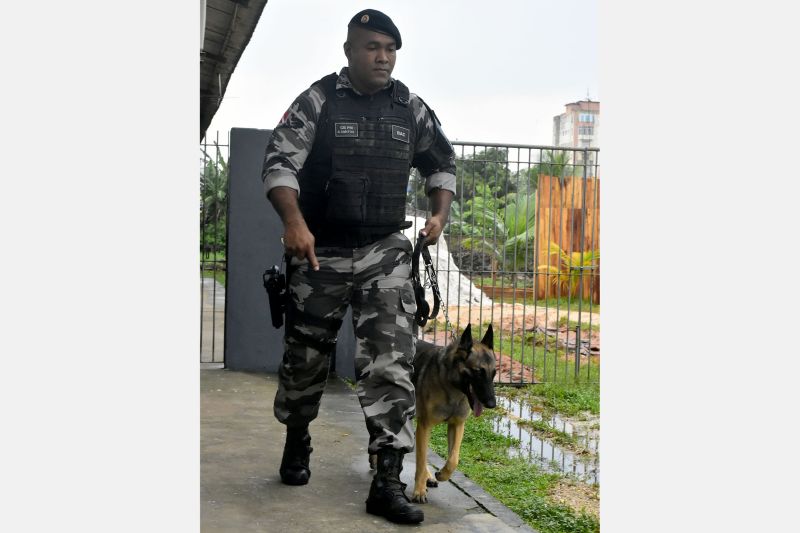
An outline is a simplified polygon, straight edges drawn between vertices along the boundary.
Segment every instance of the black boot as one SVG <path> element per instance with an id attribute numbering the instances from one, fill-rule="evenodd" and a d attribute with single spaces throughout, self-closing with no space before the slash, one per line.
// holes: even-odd
<path id="1" fill-rule="evenodd" d="M 309 456 L 313 449 L 310 445 L 311 438 L 308 432 L 308 426 L 300 428 L 293 428 L 287 427 L 287 432 L 286 441 L 283 453 L 282 461 L 279 472 L 283 483 L 290 485 L 303 485 L 307 484 L 310 477 Z"/>
<path id="2" fill-rule="evenodd" d="M 377 472 L 373 479 L 366 505 L 366 509 L 368 513 L 382 516 L 393 522 L 411 524 L 422 522 L 424 518 L 423 511 L 410 503 L 409 499 L 404 492 L 406 485 L 401 482 L 399 478 L 402 467 L 403 453 L 398 450 L 390 449 L 380 449 L 378 453 Z"/>

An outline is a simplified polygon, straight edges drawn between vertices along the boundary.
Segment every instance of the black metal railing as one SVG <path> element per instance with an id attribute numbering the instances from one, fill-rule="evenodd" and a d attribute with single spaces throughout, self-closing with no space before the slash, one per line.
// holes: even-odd
<path id="1" fill-rule="evenodd" d="M 439 319 L 428 324 L 420 337 L 443 345 L 470 322 L 474 336 L 482 335 L 486 327 L 492 322 L 500 383 L 515 384 L 564 381 L 599 381 L 599 149 L 467 142 L 454 142 L 457 159 L 457 188 L 447 228 L 432 254 L 438 264 L 438 282 L 444 299 Z M 414 172 L 409 186 L 408 213 L 416 216 L 415 225 L 423 224 L 428 208 L 423 179 Z"/>

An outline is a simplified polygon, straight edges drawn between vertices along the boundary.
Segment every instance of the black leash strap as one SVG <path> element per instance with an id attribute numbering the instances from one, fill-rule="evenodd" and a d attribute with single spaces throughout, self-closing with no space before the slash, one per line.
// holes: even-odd
<path id="1" fill-rule="evenodd" d="M 415 247 L 412 256 L 412 271 L 411 275 L 417 307 L 417 311 L 415 315 L 415 320 L 419 326 L 424 326 L 428 320 L 433 319 L 437 316 L 440 305 L 440 295 L 436 272 L 432 264 L 432 260 L 429 252 L 425 244 L 425 237 L 420 234 L 417 239 Z M 420 278 L 419 273 L 419 261 L 420 255 L 422 256 L 428 280 L 433 291 L 434 297 L 434 304 L 432 312 L 425 298 L 425 285 Z"/>

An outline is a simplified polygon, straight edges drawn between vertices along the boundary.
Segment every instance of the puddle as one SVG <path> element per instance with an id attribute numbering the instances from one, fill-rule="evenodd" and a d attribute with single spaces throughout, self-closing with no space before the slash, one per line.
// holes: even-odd
<path id="1" fill-rule="evenodd" d="M 519 440 L 519 444 L 510 448 L 509 455 L 517 457 L 523 457 L 541 466 L 547 471 L 569 474 L 586 483 L 599 484 L 599 432 L 588 428 L 593 422 L 582 423 L 566 421 L 556 415 L 543 420 L 552 428 L 575 437 L 580 445 L 591 452 L 587 454 L 579 454 L 563 449 L 549 441 L 540 438 L 516 421 L 543 421 L 542 414 L 526 404 L 498 396 L 496 398 L 498 407 L 504 408 L 509 414 L 493 420 L 493 429 L 496 433 Z"/>

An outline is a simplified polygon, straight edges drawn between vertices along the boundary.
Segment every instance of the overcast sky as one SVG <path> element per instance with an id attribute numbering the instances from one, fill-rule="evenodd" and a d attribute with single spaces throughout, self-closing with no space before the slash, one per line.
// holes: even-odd
<path id="1" fill-rule="evenodd" d="M 564 111 L 564 105 L 590 96 L 594 100 L 601 100 L 598 84 L 597 51 L 597 8 L 595 0 L 394 0 L 269 0 L 253 35 L 230 80 L 223 102 L 208 130 L 209 141 L 219 130 L 221 140 L 231 127 L 272 129 L 296 96 L 316 80 L 347 65 L 342 48 L 349 19 L 363 8 L 381 9 L 394 20 L 404 41 L 392 76 L 403 81 L 436 111 L 450 140 L 552 145 L 552 118 Z"/>

